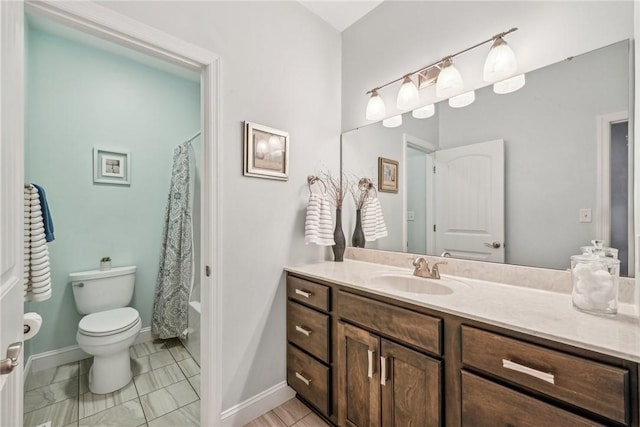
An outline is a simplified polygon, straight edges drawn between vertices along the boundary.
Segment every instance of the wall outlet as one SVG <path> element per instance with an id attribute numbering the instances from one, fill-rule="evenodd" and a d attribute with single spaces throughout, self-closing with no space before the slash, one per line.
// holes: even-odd
<path id="1" fill-rule="evenodd" d="M 592 210 L 589 208 L 581 208 L 579 212 L 579 222 L 584 223 L 591 223 L 592 221 Z"/>
<path id="2" fill-rule="evenodd" d="M 414 221 L 415 219 L 415 212 L 413 211 L 407 211 L 407 220 L 410 221 Z"/>

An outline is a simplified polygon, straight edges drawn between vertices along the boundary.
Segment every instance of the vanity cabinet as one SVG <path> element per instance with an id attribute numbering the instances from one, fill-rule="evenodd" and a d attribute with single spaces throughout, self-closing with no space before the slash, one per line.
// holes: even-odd
<path id="1" fill-rule="evenodd" d="M 606 426 L 639 427 L 640 374 L 636 363 L 432 309 L 365 291 L 289 273 L 287 280 L 288 383 L 307 403 L 334 425 L 354 427 L 435 426 L 460 427 Z"/>

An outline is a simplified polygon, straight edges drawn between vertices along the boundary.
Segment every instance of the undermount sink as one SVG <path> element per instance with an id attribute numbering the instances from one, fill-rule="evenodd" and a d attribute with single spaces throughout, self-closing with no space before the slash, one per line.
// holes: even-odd
<path id="1" fill-rule="evenodd" d="M 446 277 L 442 277 L 439 279 L 434 279 L 418 277 L 407 273 L 386 273 L 377 276 L 372 279 L 369 284 L 373 287 L 380 289 L 384 288 L 401 292 L 416 294 L 443 295 L 452 294 L 454 291 L 465 288 L 470 289 L 469 285 L 460 281 Z"/>

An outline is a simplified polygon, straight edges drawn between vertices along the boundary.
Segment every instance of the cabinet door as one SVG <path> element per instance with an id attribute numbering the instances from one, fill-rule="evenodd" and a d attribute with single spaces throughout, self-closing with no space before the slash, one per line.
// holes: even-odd
<path id="1" fill-rule="evenodd" d="M 380 364 L 381 368 L 380 378 L 381 378 L 382 425 L 386 427 L 398 426 L 427 427 L 441 426 L 441 369 L 440 362 L 422 354 L 386 340 L 382 339 Z"/>
<path id="2" fill-rule="evenodd" d="M 339 412 L 338 417 L 340 426 L 359 427 L 380 427 L 379 384 L 380 377 L 378 368 L 379 354 L 379 338 L 359 328 L 339 322 L 338 327 L 338 350 Z"/>

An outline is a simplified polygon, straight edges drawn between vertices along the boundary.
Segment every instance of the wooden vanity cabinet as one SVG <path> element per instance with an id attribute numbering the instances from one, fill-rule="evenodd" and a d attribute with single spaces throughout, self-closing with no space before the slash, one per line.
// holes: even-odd
<path id="1" fill-rule="evenodd" d="M 338 296 L 338 356 L 337 370 L 339 399 L 338 418 L 340 426 L 374 427 L 378 426 L 389 427 L 412 426 L 436 427 L 441 425 L 442 391 L 440 361 L 391 340 L 418 342 L 435 350 L 440 350 L 439 328 L 441 323 L 438 319 L 398 307 L 339 291 Z M 414 336 L 409 332 L 417 325 L 420 332 Z M 356 321 L 368 330 L 345 322 Z M 376 332 L 390 334 L 389 339 L 380 337 Z M 411 323 L 403 323 L 408 319 L 412 319 Z"/>
<path id="2" fill-rule="evenodd" d="M 334 284 L 289 274 L 287 280 L 288 383 L 307 402 L 334 425 L 354 427 L 446 426 L 451 427 L 502 427 L 595 426 L 640 427 L 640 371 L 635 363 L 491 325 Z"/>

